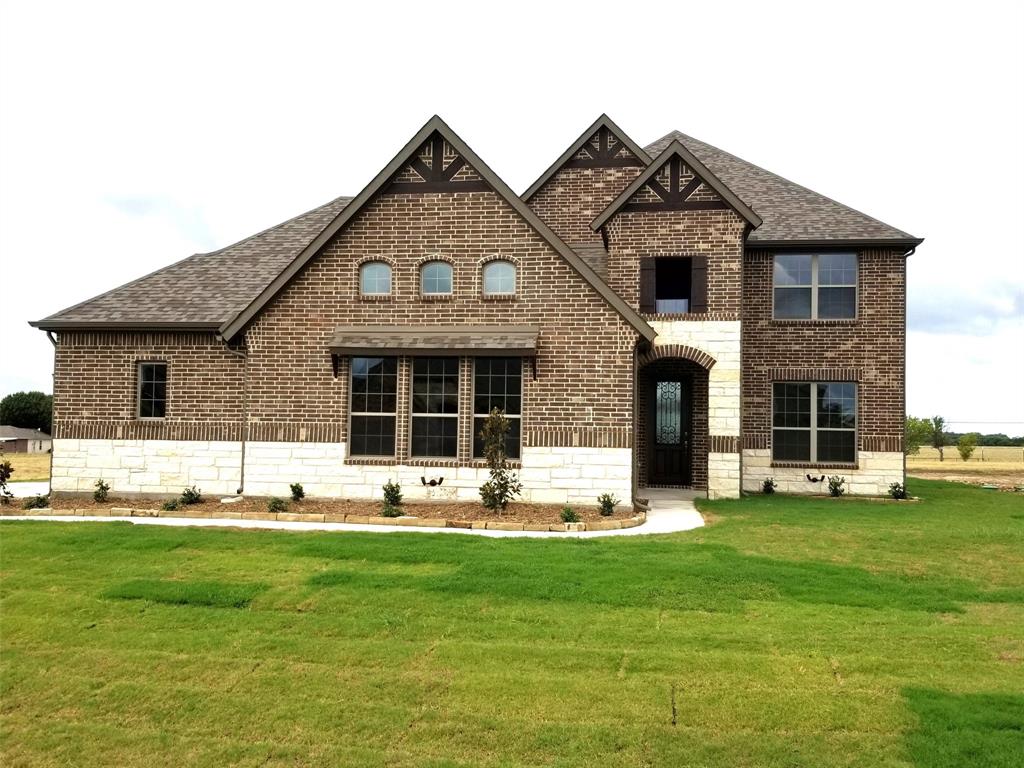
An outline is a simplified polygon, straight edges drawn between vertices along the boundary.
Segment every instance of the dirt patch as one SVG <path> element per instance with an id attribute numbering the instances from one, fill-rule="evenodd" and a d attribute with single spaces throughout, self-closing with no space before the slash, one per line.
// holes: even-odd
<path id="1" fill-rule="evenodd" d="M 968 473 L 961 471 L 918 469 L 908 466 L 908 475 L 924 479 L 951 481 L 979 486 L 988 484 L 997 486 L 1001 490 L 1012 491 L 1016 488 L 1024 487 L 1024 470 L 991 470 L 979 469 Z"/>
<path id="2" fill-rule="evenodd" d="M 403 514 L 424 518 L 470 521 L 485 521 L 525 523 L 561 523 L 560 513 L 567 505 L 512 503 L 500 517 L 476 502 L 439 502 L 418 501 L 402 504 Z M 287 511 L 292 513 L 379 516 L 382 502 L 321 499 L 304 499 L 297 502 L 289 500 Z M 113 508 L 124 508 L 160 510 L 164 501 L 151 499 L 113 499 L 100 503 L 88 498 L 51 498 L 51 506 L 54 510 L 79 509 L 109 510 Z M 217 517 L 217 513 L 262 513 L 267 511 L 268 497 L 243 497 L 241 501 L 228 504 L 221 503 L 220 497 L 205 497 L 200 504 L 182 506 L 180 510 Z M 582 506 L 570 505 L 582 521 L 621 520 L 633 517 L 632 509 L 617 508 L 611 517 L 601 517 L 598 506 Z M 166 516 L 173 516 L 173 512 L 166 512 Z"/>

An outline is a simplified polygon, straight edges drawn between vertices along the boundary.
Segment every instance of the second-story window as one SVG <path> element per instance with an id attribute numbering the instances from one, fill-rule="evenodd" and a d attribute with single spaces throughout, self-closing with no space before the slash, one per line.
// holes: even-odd
<path id="1" fill-rule="evenodd" d="M 360 265 L 360 293 L 365 296 L 385 296 L 391 294 L 392 272 L 391 266 L 385 262 L 371 261 Z"/>
<path id="2" fill-rule="evenodd" d="M 482 273 L 483 279 L 483 295 L 488 296 L 510 296 L 516 294 L 516 268 L 513 263 L 505 260 L 495 260 L 484 265 Z"/>
<path id="3" fill-rule="evenodd" d="M 452 267 L 449 263 L 442 261 L 429 261 L 422 266 L 420 272 L 420 282 L 421 294 L 426 296 L 449 295 L 453 292 L 453 272 Z"/>
<path id="4" fill-rule="evenodd" d="M 851 319 L 856 317 L 858 259 L 856 253 L 824 253 L 820 254 L 775 254 L 773 275 L 774 287 L 774 319 Z"/>

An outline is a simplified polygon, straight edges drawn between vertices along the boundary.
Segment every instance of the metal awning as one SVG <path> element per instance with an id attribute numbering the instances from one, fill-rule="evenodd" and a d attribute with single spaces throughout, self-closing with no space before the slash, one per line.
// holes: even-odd
<path id="1" fill-rule="evenodd" d="M 332 355 L 355 356 L 405 355 L 409 356 L 458 355 L 474 356 L 483 354 L 528 357 L 536 356 L 539 328 L 531 326 L 344 326 L 336 329 L 328 345 Z"/>

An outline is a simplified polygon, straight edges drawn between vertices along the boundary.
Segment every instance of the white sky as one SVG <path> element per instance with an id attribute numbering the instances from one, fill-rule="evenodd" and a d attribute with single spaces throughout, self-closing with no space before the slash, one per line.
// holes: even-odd
<path id="1" fill-rule="evenodd" d="M 955 429 L 1024 433 L 1024 39 L 1024 3 L 917 3 L 485 3 L 63 3 L 2 1 L 0 38 L 0 395 L 28 387 L 51 391 L 52 349 L 44 333 L 25 324 L 190 254 L 230 243 L 340 195 L 357 193 L 431 115 L 438 112 L 517 192 L 526 188 L 599 113 L 606 112 L 642 145 L 677 128 L 926 239 L 910 262 L 909 409 L 915 415 L 943 414 Z"/>

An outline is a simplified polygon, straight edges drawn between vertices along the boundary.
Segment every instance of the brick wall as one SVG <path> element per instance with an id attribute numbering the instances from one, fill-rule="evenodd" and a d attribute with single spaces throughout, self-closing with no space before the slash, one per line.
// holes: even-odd
<path id="1" fill-rule="evenodd" d="M 747 253 L 744 263 L 742 366 L 744 448 L 763 449 L 770 447 L 771 427 L 771 381 L 795 380 L 858 381 L 858 450 L 895 453 L 902 450 L 904 410 L 905 362 L 904 350 L 905 334 L 905 258 L 901 251 L 869 250 L 860 251 L 857 320 L 777 321 L 772 319 L 772 252 L 754 250 Z"/>
<path id="2" fill-rule="evenodd" d="M 563 167 L 526 202 L 566 243 L 577 244 L 588 243 L 598 245 L 602 243 L 601 234 L 591 229 L 590 224 L 642 171 L 641 167 L 628 166 L 615 168 L 591 168 Z"/>

